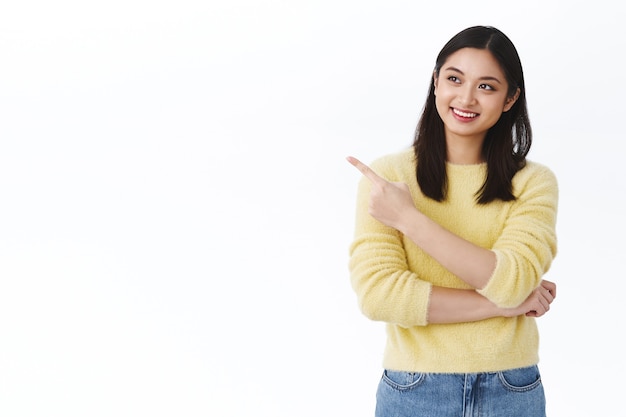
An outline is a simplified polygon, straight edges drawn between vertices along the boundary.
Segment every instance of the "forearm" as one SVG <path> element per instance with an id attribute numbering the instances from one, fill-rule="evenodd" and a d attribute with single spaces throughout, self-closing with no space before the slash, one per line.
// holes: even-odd
<path id="1" fill-rule="evenodd" d="M 472 243 L 447 230 L 420 212 L 416 209 L 410 212 L 403 220 L 402 224 L 398 225 L 397 229 L 403 233 L 425 252 L 450 272 L 474 288 L 481 289 L 487 284 L 496 266 L 496 258 L 493 252 Z"/>
<path id="2" fill-rule="evenodd" d="M 473 290 L 456 289 L 432 286 L 428 310 L 428 324 L 435 324 L 456 323 L 477 321 L 500 316 L 511 316 L 513 311 L 498 308 L 495 304 Z"/>

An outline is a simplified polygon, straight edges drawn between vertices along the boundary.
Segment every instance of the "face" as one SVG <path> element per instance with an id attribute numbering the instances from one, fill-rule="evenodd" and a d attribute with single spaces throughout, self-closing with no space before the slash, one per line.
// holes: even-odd
<path id="1" fill-rule="evenodd" d="M 439 76 L 434 78 L 435 86 L 435 101 L 437 110 L 444 123 L 447 141 L 457 139 L 483 141 L 487 132 L 499 119 L 502 113 L 508 111 L 513 105 L 519 95 L 519 88 L 514 97 L 507 97 L 508 87 L 505 75 L 498 62 L 488 50 L 484 50 L 472 48 L 462 48 L 449 56 L 441 68 Z"/>

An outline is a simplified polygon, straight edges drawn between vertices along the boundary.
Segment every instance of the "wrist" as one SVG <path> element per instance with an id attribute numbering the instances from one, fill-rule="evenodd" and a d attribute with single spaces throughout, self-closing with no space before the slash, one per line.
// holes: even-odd
<path id="1" fill-rule="evenodd" d="M 398 222 L 396 229 L 408 237 L 416 243 L 418 242 L 418 235 L 419 231 L 424 230 L 424 221 L 428 218 L 416 208 L 412 207 L 412 208 L 407 210 L 405 214 L 401 216 Z"/>
<path id="2" fill-rule="evenodd" d="M 521 314 L 523 314 L 516 308 L 498 308 L 499 314 L 497 314 L 503 317 L 510 318 L 515 317 Z"/>

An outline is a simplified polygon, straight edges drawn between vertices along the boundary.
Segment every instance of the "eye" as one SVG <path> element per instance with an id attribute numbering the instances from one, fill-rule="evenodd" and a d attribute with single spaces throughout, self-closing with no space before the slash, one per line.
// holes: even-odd
<path id="1" fill-rule="evenodd" d="M 454 83 L 460 83 L 460 79 L 458 77 L 454 76 L 448 76 L 447 79 L 448 80 Z"/>
<path id="2" fill-rule="evenodd" d="M 490 91 L 495 91 L 495 88 L 492 86 L 488 84 L 480 84 L 479 87 L 480 89 L 484 89 Z"/>

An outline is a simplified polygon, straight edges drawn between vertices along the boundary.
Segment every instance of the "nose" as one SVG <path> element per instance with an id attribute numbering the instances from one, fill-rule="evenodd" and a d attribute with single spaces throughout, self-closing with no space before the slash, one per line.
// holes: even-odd
<path id="1" fill-rule="evenodd" d="M 458 95 L 458 99 L 460 103 L 461 104 L 466 106 L 469 105 L 474 104 L 475 98 L 475 91 L 473 87 L 469 85 L 466 85 L 461 88 Z"/>

